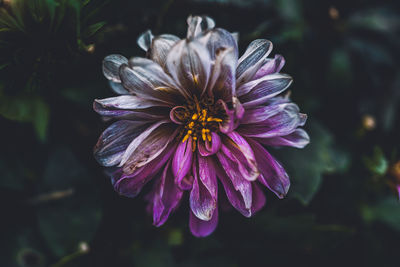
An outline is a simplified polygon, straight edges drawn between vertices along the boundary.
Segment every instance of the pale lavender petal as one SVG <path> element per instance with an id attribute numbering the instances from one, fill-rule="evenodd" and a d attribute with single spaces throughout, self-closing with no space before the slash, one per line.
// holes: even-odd
<path id="1" fill-rule="evenodd" d="M 112 181 L 115 190 L 120 194 L 129 197 L 134 197 L 140 192 L 144 185 L 148 183 L 157 173 L 159 173 L 160 169 L 165 166 L 166 162 L 171 159 L 171 157 L 176 148 L 176 144 L 169 144 L 162 152 L 159 156 L 145 165 L 139 168 L 132 173 L 128 174 L 124 173 L 122 168 L 120 168 L 113 174 Z"/>
<path id="2" fill-rule="evenodd" d="M 190 137 L 184 142 L 179 142 L 178 146 L 173 159 L 172 164 L 172 170 L 175 180 L 176 184 L 181 185 L 182 185 L 183 181 L 183 180 L 188 173 L 191 169 L 192 165 L 193 154 L 192 147 L 192 138 Z"/>
<path id="3" fill-rule="evenodd" d="M 289 146 L 299 148 L 303 148 L 310 142 L 310 138 L 306 131 L 302 129 L 298 128 L 300 129 L 297 129 L 293 132 L 287 135 L 268 138 L 257 138 L 257 142 L 258 141 L 263 144 L 269 146 Z"/>
<path id="4" fill-rule="evenodd" d="M 114 123 L 105 130 L 99 138 L 97 143 L 94 149 L 94 155 L 97 161 L 102 165 L 108 167 L 116 165 L 120 163 L 121 158 L 130 142 L 136 138 L 144 128 L 143 123 L 124 120 L 122 120 Z"/>
<path id="5" fill-rule="evenodd" d="M 205 91 L 210 76 L 211 66 L 211 62 L 209 54 L 206 48 L 200 43 L 196 41 L 191 41 L 181 40 L 174 45 L 168 54 L 166 64 L 168 71 L 174 79 L 175 81 L 179 81 L 184 95 L 189 96 L 192 94 L 201 94 Z"/>
<path id="6" fill-rule="evenodd" d="M 245 139 L 241 135 L 236 132 L 231 132 L 224 136 L 222 140 L 221 150 L 230 160 L 234 162 L 243 178 L 249 181 L 253 181 L 257 179 L 259 172 L 257 167 L 257 163 L 252 149 Z"/>
<path id="7" fill-rule="evenodd" d="M 212 135 L 211 142 L 209 142 L 206 138 L 206 141 L 204 142 L 200 140 L 198 142 L 198 149 L 201 156 L 208 156 L 212 155 L 216 153 L 220 150 L 221 144 L 221 140 L 220 136 L 216 133 L 215 132 L 211 132 L 211 137 Z"/>
<path id="8" fill-rule="evenodd" d="M 280 72 L 280 71 L 283 67 L 285 63 L 285 59 L 280 55 L 275 55 L 274 59 L 266 59 L 265 63 L 263 65 L 256 73 L 253 78 L 254 79 L 258 79 L 264 76 L 271 74 Z"/>
<path id="9" fill-rule="evenodd" d="M 174 102 L 173 97 L 169 90 L 157 90 L 152 83 L 154 80 L 150 79 L 151 75 L 155 76 L 144 71 L 140 72 L 136 70 L 131 69 L 128 65 L 124 64 L 120 66 L 120 77 L 123 85 L 126 89 L 142 98 L 149 100 L 159 102 L 164 104 L 162 105 L 173 105 Z M 149 76 L 146 76 L 145 73 L 149 74 Z"/>
<path id="10" fill-rule="evenodd" d="M 270 41 L 263 39 L 257 39 L 250 43 L 243 56 L 239 58 L 237 70 L 236 72 L 237 82 L 239 84 L 250 80 L 261 66 L 264 62 L 264 61 L 272 50 L 272 44 Z"/>
<path id="11" fill-rule="evenodd" d="M 116 93 L 117 94 L 121 95 L 125 95 L 129 94 L 129 91 L 124 88 L 122 84 L 118 82 L 114 82 L 110 80 L 109 83 L 110 88 L 111 86 L 112 91 Z"/>
<path id="12" fill-rule="evenodd" d="M 164 224 L 168 218 L 169 214 L 176 208 L 182 198 L 183 192 L 174 182 L 174 177 L 171 171 L 170 167 L 170 163 L 167 163 L 161 176 L 158 180 L 152 193 L 153 199 L 152 198 L 153 218 L 153 224 L 158 227 Z"/>
<path id="13" fill-rule="evenodd" d="M 227 31 L 220 28 L 216 28 L 208 31 L 203 35 L 197 38 L 199 42 L 206 46 L 209 51 L 210 57 L 213 60 L 215 60 L 220 49 L 233 49 L 233 56 L 237 62 L 238 56 L 238 50 L 237 43 L 233 35 Z"/>
<path id="14" fill-rule="evenodd" d="M 212 216 L 217 205 L 217 196 L 218 190 L 215 170 L 212 159 L 209 157 L 203 157 L 197 154 L 197 160 L 194 161 L 192 169 L 194 178 L 193 185 L 192 189 L 190 193 L 190 205 L 191 209 L 195 216 L 201 220 L 207 221 L 211 220 Z"/>
<path id="15" fill-rule="evenodd" d="M 258 179 L 258 180 L 276 194 L 279 198 L 283 198 L 287 193 L 289 189 L 290 185 L 290 181 L 288 176 L 286 172 L 279 162 L 274 159 L 262 145 L 255 141 L 248 139 L 248 141 L 253 149 L 258 163 L 261 174 Z"/>
<path id="16" fill-rule="evenodd" d="M 218 224 L 218 209 L 216 208 L 213 215 L 212 216 L 211 220 L 206 221 L 198 219 L 193 213 L 194 212 L 190 211 L 189 224 L 190 229 L 192 234 L 197 237 L 205 237 L 211 234 L 216 228 Z"/>
<path id="17" fill-rule="evenodd" d="M 214 28 L 215 24 L 214 20 L 209 17 L 203 16 L 204 17 L 196 16 L 189 16 L 187 20 L 188 27 L 187 34 L 187 38 L 189 39 L 193 38 L 197 36 L 204 31 L 210 29 Z"/>
<path id="18" fill-rule="evenodd" d="M 172 47 L 176 42 L 180 40 L 180 38 L 174 35 L 168 34 L 161 34 L 163 35 L 156 36 L 152 41 L 152 43 L 149 52 L 149 56 L 153 61 L 157 63 L 162 67 L 164 68 L 166 63 L 166 60 L 168 53 Z"/>
<path id="19" fill-rule="evenodd" d="M 304 125 L 307 119 L 307 115 L 298 112 L 298 107 L 294 104 L 290 104 L 292 105 L 287 105 L 283 111 L 277 114 L 262 122 L 255 124 L 248 124 L 244 125 L 237 129 L 239 133 L 247 137 L 270 138 L 270 137 L 281 136 L 287 135 L 293 132 L 299 127 Z"/>
<path id="20" fill-rule="evenodd" d="M 124 56 L 116 54 L 114 54 L 107 56 L 103 61 L 103 73 L 104 75 L 107 79 L 116 83 L 120 83 L 121 82 L 119 74 L 119 69 L 122 64 L 126 64 L 128 61 Z"/>
<path id="21" fill-rule="evenodd" d="M 232 97 L 236 95 L 236 81 L 235 74 L 237 59 L 234 54 L 234 50 L 231 46 L 231 48 L 220 48 L 217 52 L 215 62 L 210 80 L 208 87 L 209 95 L 213 96 L 217 99 L 221 99 L 227 102 L 232 102 Z"/>
<path id="22" fill-rule="evenodd" d="M 143 33 L 138 37 L 137 42 L 137 43 L 141 49 L 142 48 L 145 51 L 147 52 L 150 47 L 151 44 L 154 37 L 150 30 L 147 30 L 147 31 Z"/>
<path id="23" fill-rule="evenodd" d="M 159 127 L 162 125 L 168 123 L 168 121 L 160 121 L 150 126 L 137 137 L 133 140 L 127 148 L 122 158 L 119 167 L 125 164 L 124 169 L 125 172 L 130 173 L 136 168 L 141 166 L 145 163 L 149 161 L 159 154 L 166 145 L 169 145 L 166 142 L 170 140 L 173 133 L 171 125 L 167 125 L 167 127 Z M 132 171 L 128 172 L 128 169 Z"/>
<path id="24" fill-rule="evenodd" d="M 180 125 L 183 124 L 185 117 L 185 113 L 187 112 L 187 108 L 184 106 L 175 106 L 172 110 L 171 108 L 169 115 L 171 120 L 175 123 Z"/>
<path id="25" fill-rule="evenodd" d="M 292 78 L 288 75 L 284 74 L 272 74 L 263 77 L 259 79 L 248 82 L 239 87 L 236 91 L 238 96 L 240 100 L 243 104 L 245 108 L 250 108 L 265 103 L 269 99 L 283 92 L 289 87 L 292 82 Z"/>

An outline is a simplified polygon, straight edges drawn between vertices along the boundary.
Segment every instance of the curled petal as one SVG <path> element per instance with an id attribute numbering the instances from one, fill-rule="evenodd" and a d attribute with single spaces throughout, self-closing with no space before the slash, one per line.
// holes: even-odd
<path id="1" fill-rule="evenodd" d="M 221 147 L 221 151 L 232 161 L 235 163 L 241 175 L 247 180 L 252 181 L 256 180 L 259 174 L 255 157 L 251 147 L 247 142 L 241 135 L 236 132 L 227 133 L 227 137 L 223 137 L 223 143 Z"/>
<path id="2" fill-rule="evenodd" d="M 278 162 L 269 154 L 267 150 L 262 147 L 258 142 L 248 139 L 249 142 L 255 154 L 257 160 L 259 164 L 259 167 L 261 174 L 258 179 L 261 183 L 267 187 L 276 194 L 279 198 L 283 198 L 287 193 L 289 189 L 290 185 L 289 177 L 284 169 L 279 162 Z"/>
<path id="3" fill-rule="evenodd" d="M 132 173 L 128 174 L 123 171 L 123 168 L 119 168 L 112 176 L 112 182 L 115 190 L 120 194 L 129 197 L 134 197 L 140 192 L 144 185 L 148 183 L 155 175 L 159 173 L 160 169 L 165 166 L 165 163 L 170 160 L 172 155 L 175 150 L 176 146 L 175 144 L 169 144 L 160 154 L 160 155 L 145 165 L 137 169 Z"/>
<path id="4" fill-rule="evenodd" d="M 265 76 L 259 79 L 248 82 L 244 84 L 237 89 L 237 93 L 241 102 L 242 102 L 245 108 L 250 108 L 265 103 L 269 99 L 283 92 L 289 87 L 292 82 L 292 78 L 288 75 L 282 74 L 270 74 L 272 75 Z"/>
<path id="5" fill-rule="evenodd" d="M 192 211 L 190 211 L 189 224 L 190 229 L 192 234 L 197 237 L 205 237 L 211 234 L 216 228 L 218 224 L 218 209 L 216 208 L 210 220 L 206 221 L 200 219 L 195 216 Z"/>
<path id="6" fill-rule="evenodd" d="M 202 94 L 206 88 L 209 79 L 211 67 L 211 62 L 209 54 L 206 48 L 200 43 L 196 41 L 191 41 L 181 40 L 174 45 L 168 54 L 166 63 L 167 69 L 175 81 L 179 81 L 181 86 L 181 91 L 184 96 L 188 97 L 192 94 Z"/>
<path id="7" fill-rule="evenodd" d="M 130 142 L 136 138 L 143 129 L 143 123 L 124 120 L 122 120 L 114 123 L 105 130 L 99 138 L 97 143 L 94 149 L 94 155 L 97 161 L 103 166 L 110 167 L 118 164 L 121 160 L 122 156 Z"/>
<path id="8" fill-rule="evenodd" d="M 187 34 L 187 39 L 189 39 L 193 38 L 197 36 L 204 31 L 210 29 L 214 28 L 215 24 L 214 20 L 209 17 L 205 16 L 202 17 L 198 16 L 189 16 L 187 20 L 188 27 Z"/>
<path id="9" fill-rule="evenodd" d="M 145 51 L 147 52 L 150 47 L 151 44 L 154 37 L 150 30 L 147 30 L 147 31 L 143 33 L 138 37 L 137 42 L 137 43 L 141 49 L 142 48 Z"/>
<path id="10" fill-rule="evenodd" d="M 197 159 L 193 163 L 193 170 L 194 178 L 193 185 L 192 189 L 190 193 L 190 206 L 192 211 L 195 216 L 201 220 L 206 221 L 211 220 L 212 216 L 217 205 L 217 184 L 216 175 L 212 159 L 198 155 Z"/>
<path id="11" fill-rule="evenodd" d="M 168 34 L 161 34 L 163 35 L 156 36 L 152 41 L 152 43 L 149 52 L 149 56 L 153 61 L 157 63 L 162 67 L 164 68 L 166 63 L 166 60 L 168 53 L 172 47 L 176 42 L 180 40 L 180 38 L 174 35 Z"/>
<path id="12" fill-rule="evenodd" d="M 183 192 L 174 182 L 174 177 L 171 171 L 170 167 L 170 163 L 167 163 L 160 178 L 155 185 L 155 187 L 152 193 L 151 205 L 153 210 L 153 224 L 158 227 L 164 224 L 168 218 L 169 214 L 174 210 L 179 203 L 182 197 Z"/>
<path id="13" fill-rule="evenodd" d="M 236 72 L 237 82 L 239 84 L 250 80 L 264 62 L 264 61 L 272 50 L 272 44 L 270 41 L 263 39 L 257 39 L 250 43 L 243 56 L 239 58 L 237 70 Z"/>
<path id="14" fill-rule="evenodd" d="M 296 129 L 295 131 L 287 135 L 283 136 L 279 136 L 268 138 L 257 138 L 258 141 L 263 144 L 269 146 L 289 146 L 299 148 L 303 148 L 310 142 L 310 138 L 306 131 L 302 129 Z"/>
<path id="15" fill-rule="evenodd" d="M 198 41 L 207 47 L 211 60 L 215 60 L 219 52 L 218 51 L 222 49 L 227 49 L 232 50 L 233 56 L 237 62 L 238 56 L 238 51 L 237 42 L 232 34 L 225 30 L 220 28 L 216 28 L 208 31 L 203 35 L 197 38 Z M 236 66 L 236 61 L 235 64 Z"/>
<path id="16" fill-rule="evenodd" d="M 128 61 L 124 56 L 116 54 L 114 54 L 106 57 L 103 61 L 103 73 L 106 78 L 111 81 L 116 83 L 120 83 L 121 81 L 119 75 L 119 69 L 122 64 L 127 64 Z"/>
<path id="17" fill-rule="evenodd" d="M 263 192 L 261 188 L 258 184 L 259 183 L 252 183 L 252 202 L 251 213 L 254 214 L 260 210 L 265 206 L 266 200 L 265 194 Z"/>
<path id="18" fill-rule="evenodd" d="M 172 170 L 175 180 L 176 184 L 180 185 L 183 183 L 183 179 L 184 179 L 191 169 L 192 165 L 193 154 L 192 147 L 192 139 L 190 136 L 185 142 L 181 142 L 179 143 L 172 162 Z"/>
<path id="19" fill-rule="evenodd" d="M 208 156 L 212 155 L 218 152 L 221 146 L 221 140 L 220 136 L 216 133 L 215 132 L 211 132 L 211 142 L 207 139 L 203 143 L 200 139 L 198 142 L 198 148 L 200 155 L 205 157 Z"/>
<path id="20" fill-rule="evenodd" d="M 263 65 L 256 73 L 253 78 L 254 79 L 258 79 L 264 76 L 280 72 L 280 71 L 283 67 L 285 63 L 285 59 L 280 55 L 275 55 L 274 59 L 266 59 L 265 63 Z"/>
<path id="21" fill-rule="evenodd" d="M 229 109 L 227 105 L 222 99 L 218 100 L 217 104 L 221 105 L 225 112 L 225 117 L 223 121 L 223 122 L 220 123 L 219 128 L 222 133 L 228 133 L 234 130 L 238 125 L 238 121 L 235 115 L 235 110 L 233 110 Z"/>

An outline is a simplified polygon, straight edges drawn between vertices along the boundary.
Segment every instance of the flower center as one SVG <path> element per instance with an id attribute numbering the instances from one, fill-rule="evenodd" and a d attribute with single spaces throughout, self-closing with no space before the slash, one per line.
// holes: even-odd
<path id="1" fill-rule="evenodd" d="M 194 151 L 196 147 L 197 140 L 212 142 L 212 137 L 211 132 L 215 132 L 219 130 L 219 125 L 223 120 L 223 114 L 222 110 L 218 105 L 214 105 L 214 99 L 202 99 L 200 102 L 195 96 L 193 102 L 189 103 L 177 114 L 184 126 L 181 131 L 180 138 L 183 137 L 181 142 L 185 142 L 190 136 L 192 139 L 192 150 Z"/>

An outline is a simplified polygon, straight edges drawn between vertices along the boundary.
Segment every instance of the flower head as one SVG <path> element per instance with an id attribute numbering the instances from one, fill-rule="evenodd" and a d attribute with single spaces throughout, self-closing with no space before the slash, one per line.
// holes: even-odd
<path id="1" fill-rule="evenodd" d="M 282 94 L 292 82 L 292 77 L 279 73 L 285 62 L 282 56 L 277 55 L 273 58 L 267 58 L 272 49 L 272 42 L 262 39 L 254 40 L 239 59 L 236 36 L 223 29 L 216 28 L 213 20 L 207 17 L 189 16 L 188 21 L 187 37 L 182 39 L 170 34 L 153 36 L 149 30 L 139 37 L 137 44 L 146 51 L 146 58 L 134 57 L 129 60 L 121 55 L 109 55 L 103 61 L 103 71 L 113 90 L 120 96 L 94 101 L 94 110 L 104 117 L 115 120 L 101 135 L 94 151 L 95 156 L 99 163 L 107 167 L 114 167 L 112 182 L 116 192 L 129 197 L 135 197 L 147 183 L 153 180 L 153 189 L 147 197 L 156 227 L 162 225 L 180 202 L 185 191 L 189 194 L 190 210 L 190 229 L 195 236 L 206 236 L 213 232 L 218 222 L 218 198 L 227 197 L 232 206 L 245 216 L 250 217 L 265 205 L 263 187 L 267 187 L 280 198 L 286 195 L 290 184 L 288 176 L 280 163 L 273 158 L 264 146 L 290 146 L 302 148 L 310 141 L 307 133 L 298 127 L 303 126 L 307 116 L 299 112 L 299 107 Z M 222 186 L 226 194 L 218 195 L 218 186 Z"/>

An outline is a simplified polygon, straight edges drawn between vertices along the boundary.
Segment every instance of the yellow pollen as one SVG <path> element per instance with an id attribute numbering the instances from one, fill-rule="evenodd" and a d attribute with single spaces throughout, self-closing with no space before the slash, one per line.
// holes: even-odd
<path id="1" fill-rule="evenodd" d="M 198 84 L 198 80 L 197 75 L 193 75 L 193 79 L 195 84 L 197 85 Z"/>
<path id="2" fill-rule="evenodd" d="M 194 136 L 193 139 L 194 140 L 196 141 L 197 140 L 197 136 Z"/>
<path id="3" fill-rule="evenodd" d="M 192 119 L 193 120 L 197 120 L 198 118 L 198 114 L 193 114 Z"/>
<path id="4" fill-rule="evenodd" d="M 188 126 L 189 128 L 193 128 L 193 127 L 195 123 L 193 121 L 189 123 Z"/>
<path id="5" fill-rule="evenodd" d="M 212 141 L 212 137 L 210 133 L 207 133 L 207 138 L 210 143 Z"/>
<path id="6" fill-rule="evenodd" d="M 201 120 L 204 121 L 206 120 L 207 114 L 207 110 L 205 109 L 202 110 L 202 115 Z"/>
<path id="7" fill-rule="evenodd" d="M 183 139 L 182 142 L 183 143 L 188 139 L 190 135 L 186 134 Z"/>
<path id="8" fill-rule="evenodd" d="M 222 122 L 222 119 L 210 117 L 208 119 L 207 117 L 207 122 L 213 121 L 216 122 Z"/>
<path id="9" fill-rule="evenodd" d="M 206 129 L 203 128 L 202 131 L 202 137 L 203 141 L 206 141 Z"/>

